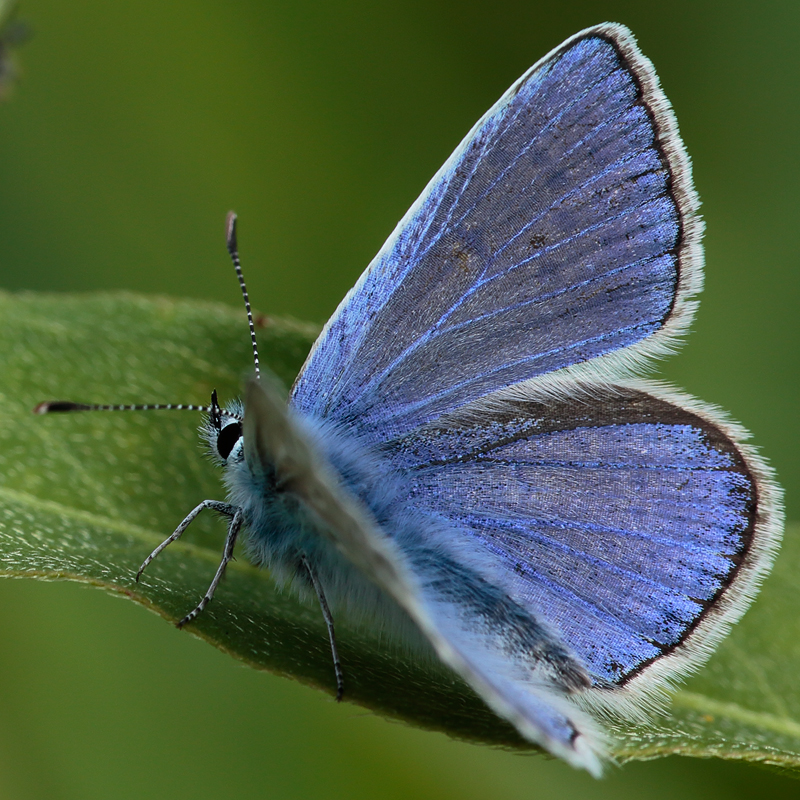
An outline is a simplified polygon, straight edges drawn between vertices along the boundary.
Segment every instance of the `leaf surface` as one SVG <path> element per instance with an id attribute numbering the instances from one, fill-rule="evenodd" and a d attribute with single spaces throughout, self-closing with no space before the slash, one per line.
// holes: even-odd
<path id="1" fill-rule="evenodd" d="M 218 472 L 203 455 L 195 432 L 199 419 L 192 411 L 34 416 L 30 410 L 41 400 L 64 399 L 100 403 L 164 402 L 206 404 L 214 387 L 223 402 L 235 396 L 252 363 L 244 314 L 221 305 L 118 294 L 76 296 L 0 294 L 0 390 L 0 576 L 79 580 L 120 593 L 175 622 L 195 606 L 218 564 L 224 530 L 210 514 L 197 520 L 182 540 L 165 551 L 137 584 L 133 578 L 144 557 L 203 499 L 225 499 Z M 800 694 L 795 685 L 800 669 L 800 617 L 796 612 L 800 586 L 800 529 L 790 526 L 774 571 L 756 603 L 711 659 L 674 697 L 670 713 L 647 727 L 614 726 L 617 758 L 622 761 L 677 754 L 751 760 L 800 771 Z M 494 716 L 460 679 L 438 664 L 418 661 L 371 633 L 338 620 L 337 630 L 346 680 L 346 699 L 384 714 L 458 737 L 518 749 L 531 749 L 508 724 Z M 212 605 L 191 627 L 191 632 L 254 667 L 289 676 L 333 693 L 335 689 L 327 635 L 318 609 L 276 589 L 268 574 L 240 560 L 234 562 Z M 258 332 L 262 361 L 289 386 L 317 333 L 313 326 L 260 316 Z"/>

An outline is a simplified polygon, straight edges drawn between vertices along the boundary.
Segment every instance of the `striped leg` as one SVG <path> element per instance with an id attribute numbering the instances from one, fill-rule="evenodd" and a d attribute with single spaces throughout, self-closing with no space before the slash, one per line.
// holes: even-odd
<path id="1" fill-rule="evenodd" d="M 336 642 L 333 618 L 331 613 L 320 581 L 318 577 L 311 567 L 304 554 L 301 558 L 301 562 L 308 574 L 319 601 L 324 619 L 327 627 L 334 666 L 337 688 L 336 701 L 340 702 L 343 696 L 344 688 L 343 674 L 340 661 Z"/>
<path id="2" fill-rule="evenodd" d="M 206 593 L 196 608 L 177 623 L 177 627 L 181 628 L 186 624 L 194 620 L 205 608 L 212 599 L 217 588 L 224 574 L 228 563 L 233 557 L 234 546 L 239 532 L 242 526 L 244 517 L 241 508 L 227 507 L 235 510 L 230 523 L 222 558 L 215 575 Z"/>
<path id="3" fill-rule="evenodd" d="M 143 572 L 156 557 L 170 544 L 179 539 L 191 523 L 204 509 L 209 508 L 233 519 L 239 508 L 219 501 L 209 500 L 205 500 L 190 512 L 171 535 L 158 546 L 152 552 L 144 561 L 138 571 L 135 580 L 138 582 Z"/>

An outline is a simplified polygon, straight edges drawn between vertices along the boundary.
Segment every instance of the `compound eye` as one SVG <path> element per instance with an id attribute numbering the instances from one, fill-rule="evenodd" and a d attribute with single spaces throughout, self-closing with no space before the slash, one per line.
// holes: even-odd
<path id="1" fill-rule="evenodd" d="M 220 457 L 226 461 L 234 447 L 242 435 L 242 427 L 241 423 L 237 421 L 227 425 L 221 430 L 217 438 L 216 446 Z"/>

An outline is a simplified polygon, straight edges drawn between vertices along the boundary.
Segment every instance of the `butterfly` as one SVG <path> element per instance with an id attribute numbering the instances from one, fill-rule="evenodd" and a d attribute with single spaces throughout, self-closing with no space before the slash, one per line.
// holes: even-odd
<path id="1" fill-rule="evenodd" d="M 253 561 L 269 568 L 276 578 L 317 595 L 328 629 L 339 699 L 345 688 L 332 611 L 359 614 L 435 653 L 525 737 L 575 766 L 599 776 L 610 749 L 601 720 L 609 714 L 643 722 L 674 683 L 701 664 L 750 604 L 776 553 L 782 529 L 781 493 L 767 465 L 744 440 L 746 433 L 717 409 L 640 375 L 651 360 L 674 349 L 693 318 L 702 281 L 702 227 L 689 162 L 676 121 L 651 64 L 625 26 L 607 23 L 584 30 L 557 47 L 526 72 L 477 123 L 421 194 L 320 334 L 286 401 L 259 369 L 253 320 L 239 262 L 235 216 L 228 217 L 228 244 L 244 294 L 256 362 L 242 402 L 220 406 L 215 392 L 209 406 L 150 406 L 205 410 L 204 439 L 223 470 L 228 499 L 202 501 L 142 565 L 140 572 L 206 508 L 229 520 L 223 558 L 206 596 L 179 624 L 190 623 L 211 599 L 240 536 Z M 58 401 L 39 405 L 43 412 L 148 406 L 92 406 Z"/>

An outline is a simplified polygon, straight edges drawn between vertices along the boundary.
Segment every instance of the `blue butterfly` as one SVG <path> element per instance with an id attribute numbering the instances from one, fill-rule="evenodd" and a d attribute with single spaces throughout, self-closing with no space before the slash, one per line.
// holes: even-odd
<path id="1" fill-rule="evenodd" d="M 386 629 L 434 651 L 527 739 L 598 776 L 609 748 L 599 718 L 609 713 L 643 721 L 675 682 L 701 664 L 748 606 L 775 556 L 782 528 L 781 494 L 767 465 L 743 441 L 746 433 L 717 410 L 673 389 L 637 378 L 652 357 L 671 352 L 691 321 L 702 282 L 701 223 L 687 155 L 652 66 L 623 25 L 604 24 L 580 32 L 555 49 L 519 79 L 474 127 L 417 200 L 320 335 L 291 391 L 288 405 L 257 369 L 241 403 L 220 407 L 214 394 L 205 425 L 206 442 L 225 471 L 227 502 L 204 500 L 142 565 L 142 570 L 206 508 L 230 520 L 223 560 L 202 603 L 178 624 L 192 621 L 212 597 L 241 532 L 251 558 L 300 590 L 315 591 L 328 626 L 339 698 L 344 688 L 331 608 L 368 616 Z M 237 254 L 235 217 L 228 218 L 228 243 L 245 295 L 255 349 L 255 335 Z M 49 403 L 39 411 L 95 409 L 73 403 Z"/>

